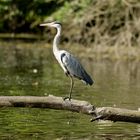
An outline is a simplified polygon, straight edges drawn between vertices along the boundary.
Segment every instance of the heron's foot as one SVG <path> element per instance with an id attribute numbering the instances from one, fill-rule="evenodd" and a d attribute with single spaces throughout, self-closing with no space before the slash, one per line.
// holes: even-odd
<path id="1" fill-rule="evenodd" d="M 67 96 L 68 97 L 64 97 L 63 99 L 64 101 L 68 99 L 70 102 L 71 98 Z"/>

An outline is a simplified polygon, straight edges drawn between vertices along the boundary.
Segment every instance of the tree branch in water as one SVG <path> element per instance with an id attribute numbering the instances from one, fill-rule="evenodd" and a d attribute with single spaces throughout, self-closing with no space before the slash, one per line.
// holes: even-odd
<path id="1" fill-rule="evenodd" d="M 85 114 L 90 115 L 93 117 L 91 121 L 100 120 L 110 120 L 116 122 L 116 121 L 129 122 L 136 123 L 140 123 L 140 111 L 134 110 L 124 109 L 120 108 L 108 107 L 93 107 L 95 106 L 86 101 L 74 100 L 73 98 L 71 101 L 67 100 L 64 101 L 62 97 L 58 97 L 51 95 L 47 96 L 43 96 L 41 97 L 35 96 L 0 96 L 0 107 L 22 107 L 41 108 L 46 108 L 63 110 L 67 110 L 71 111 Z"/>

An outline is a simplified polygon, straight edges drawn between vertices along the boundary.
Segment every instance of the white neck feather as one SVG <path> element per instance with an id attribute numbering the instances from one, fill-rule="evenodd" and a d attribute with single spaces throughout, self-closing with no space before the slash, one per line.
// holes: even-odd
<path id="1" fill-rule="evenodd" d="M 58 52 L 59 50 L 58 46 L 59 44 L 61 33 L 61 26 L 60 26 L 58 27 L 57 28 L 57 34 L 55 36 L 53 43 L 53 52 L 54 54 Z"/>

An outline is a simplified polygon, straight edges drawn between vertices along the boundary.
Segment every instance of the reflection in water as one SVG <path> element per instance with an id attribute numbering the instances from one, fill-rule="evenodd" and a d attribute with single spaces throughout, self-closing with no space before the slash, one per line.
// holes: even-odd
<path id="1" fill-rule="evenodd" d="M 41 51 L 37 53 L 37 56 L 35 53 L 32 48 L 25 49 L 27 48 L 19 48 L 15 46 L 13 47 L 9 47 L 9 49 L 7 49 L 1 48 L 1 58 L 2 62 L 0 66 L 1 68 L 1 88 L 4 88 L 5 92 L 6 95 L 12 94 L 17 91 L 17 94 L 22 95 L 18 90 L 24 91 L 24 93 L 28 95 L 28 92 L 30 92 L 28 88 L 29 88 L 33 90 L 37 88 L 34 85 L 38 85 L 39 88 L 41 80 L 41 79 L 43 75 L 43 64 L 41 52 L 42 50 L 38 50 Z M 5 87 L 2 87 L 3 83 Z M 5 54 L 4 56 L 3 58 L 3 54 Z M 3 91 L 2 94 L 3 96 Z M 34 88 L 32 87 L 34 86 Z M 35 92 L 34 94 L 36 94 Z"/>
<path id="2" fill-rule="evenodd" d="M 56 138 L 61 139 L 75 139 L 73 138 L 83 139 L 140 139 L 139 125 L 135 124 L 123 123 L 101 122 L 89 123 L 89 117 L 74 113 L 70 112 L 42 109 L 16 108 L 7 108 L 5 109 L 1 109 L 0 116 L 0 136 L 4 139 L 8 139 L 12 137 L 14 139 L 24 139 L 28 138 L 37 139 L 48 139 L 48 137 L 54 139 Z M 41 47 L 34 45 L 32 46 L 18 47 L 14 45 L 14 47 L 0 47 L 0 95 L 31 95 L 44 96 L 49 94 L 53 94 L 59 96 L 64 96 L 67 94 L 69 87 L 69 79 L 66 78 L 58 64 L 53 56 L 51 48 Z M 134 62 L 120 62 L 102 61 L 96 62 L 90 59 L 84 59 L 80 58 L 82 63 L 88 72 L 92 75 L 95 82 L 94 86 L 89 87 L 77 80 L 75 84 L 73 98 L 89 101 L 97 106 L 112 106 L 123 107 L 133 109 L 139 108 L 140 99 L 139 96 L 140 86 L 139 88 L 140 78 L 140 63 L 136 61 Z"/>
<path id="3" fill-rule="evenodd" d="M 108 105 L 109 106 L 124 107 L 126 108 L 137 109 L 139 106 L 140 99 L 139 96 L 140 87 L 139 86 L 140 78 L 139 80 L 140 74 L 140 63 L 138 62 L 118 62 L 102 61 L 96 62 L 90 61 L 86 62 L 86 60 L 83 60 L 83 62 L 86 66 L 91 72 L 94 77 L 95 83 L 89 96 L 88 100 L 90 100 L 97 104 L 97 105 L 102 106 Z M 93 96 L 93 98 L 91 100 L 91 93 Z"/>

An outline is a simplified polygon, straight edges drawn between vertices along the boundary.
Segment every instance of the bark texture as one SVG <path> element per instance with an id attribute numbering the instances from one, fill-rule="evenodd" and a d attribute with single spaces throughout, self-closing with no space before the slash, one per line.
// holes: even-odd
<path id="1" fill-rule="evenodd" d="M 73 98 L 71 101 L 67 100 L 64 101 L 62 97 L 58 97 L 51 95 L 43 97 L 33 96 L 0 96 L 0 107 L 23 107 L 42 108 L 46 108 L 63 110 L 67 110 L 85 114 L 93 116 L 94 117 L 90 120 L 92 121 L 99 120 L 110 120 L 115 122 L 118 121 L 127 122 L 140 123 L 140 111 L 134 110 L 124 109 L 120 108 L 108 107 L 93 107 L 95 106 L 86 101 L 74 100 Z"/>

